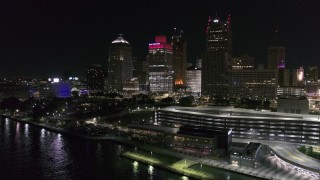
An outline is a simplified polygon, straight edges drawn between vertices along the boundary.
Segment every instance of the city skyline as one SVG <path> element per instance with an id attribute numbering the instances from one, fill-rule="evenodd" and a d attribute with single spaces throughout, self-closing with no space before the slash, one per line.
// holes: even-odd
<path id="1" fill-rule="evenodd" d="M 123 33 L 125 39 L 129 41 L 132 47 L 133 56 L 141 60 L 145 60 L 148 50 L 148 44 L 157 35 L 172 36 L 173 28 L 182 29 L 187 42 L 187 62 L 194 62 L 205 50 L 205 32 L 208 16 L 214 17 L 217 13 L 223 20 L 231 13 L 233 56 L 240 56 L 245 53 L 255 58 L 257 63 L 263 63 L 267 66 L 267 59 L 268 47 L 271 42 L 275 30 L 278 30 L 278 38 L 280 42 L 286 49 L 286 66 L 290 68 L 296 68 L 301 65 L 306 66 L 315 66 L 320 58 L 318 51 L 320 44 L 318 33 L 320 29 L 319 21 L 316 17 L 318 1 L 297 1 L 293 2 L 287 1 L 262 1 L 258 2 L 250 1 L 233 2 L 229 1 L 209 1 L 195 2 L 169 1 L 153 2 L 137 1 L 133 2 L 121 1 L 96 2 L 76 1 L 55 1 L 53 2 L 5 2 L 1 4 L 2 23 L 0 49 L 0 57 L 4 63 L 1 67 L 1 77 L 33 76 L 32 77 L 59 75 L 62 71 L 66 70 L 75 75 L 84 75 L 86 64 L 99 64 L 106 65 L 108 56 L 108 49 L 111 41 L 115 39 L 118 33 Z"/>

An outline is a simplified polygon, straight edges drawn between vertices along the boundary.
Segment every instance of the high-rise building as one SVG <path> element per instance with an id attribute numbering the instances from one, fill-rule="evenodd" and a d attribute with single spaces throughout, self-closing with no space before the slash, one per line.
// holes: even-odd
<path id="1" fill-rule="evenodd" d="M 314 67 L 308 67 L 306 73 L 306 81 L 318 81 L 318 75 L 319 71 L 318 73 L 318 67 L 316 66 L 312 66 Z"/>
<path id="2" fill-rule="evenodd" d="M 147 58 L 148 62 L 148 78 L 151 92 L 161 92 L 165 93 L 174 91 L 173 90 L 173 83 L 174 85 L 173 78 L 174 74 L 173 67 L 172 55 L 173 55 L 172 49 L 172 45 L 168 43 L 167 44 L 167 40 L 166 36 L 156 36 L 155 39 L 155 43 L 150 43 L 149 46 L 149 53 Z"/>
<path id="3" fill-rule="evenodd" d="M 275 39 L 270 45 L 268 49 L 268 68 L 271 69 L 281 69 L 285 68 L 285 48 L 279 44 L 277 37 L 277 32 L 276 30 Z"/>
<path id="4" fill-rule="evenodd" d="M 303 67 L 299 67 L 299 69 L 297 69 L 293 70 L 292 75 L 292 86 L 295 86 L 300 87 L 304 86 L 304 71 Z"/>
<path id="5" fill-rule="evenodd" d="M 174 81 L 175 85 L 184 85 L 186 80 L 186 76 L 187 52 L 186 53 L 187 46 L 186 41 L 182 35 L 182 31 L 179 33 L 176 32 L 176 28 L 174 28 L 174 34 L 172 37 L 173 58 L 173 63 L 174 77 Z"/>
<path id="6" fill-rule="evenodd" d="M 191 91 L 194 93 L 198 93 L 200 96 L 201 90 L 201 69 L 198 68 L 194 66 L 191 66 L 187 68 L 186 75 L 186 86 L 191 88 Z"/>
<path id="7" fill-rule="evenodd" d="M 283 87 L 287 87 L 291 86 L 292 83 L 291 82 L 292 78 L 291 80 L 291 74 L 290 69 L 286 69 L 284 68 L 282 69 L 278 69 L 278 86 Z"/>
<path id="8" fill-rule="evenodd" d="M 133 76 L 133 72 L 132 53 L 132 49 L 129 43 L 129 42 L 124 39 L 122 34 L 119 34 L 119 37 L 113 41 L 112 42 L 109 48 L 108 71 L 108 88 L 110 91 L 114 91 L 121 92 L 122 90 L 122 86 L 123 82 L 131 80 Z"/>
<path id="9" fill-rule="evenodd" d="M 229 70 L 229 96 L 240 97 L 263 98 L 275 99 L 277 91 L 277 70 L 269 69 L 265 69 L 259 68 L 261 69 L 255 69 Z"/>
<path id="10" fill-rule="evenodd" d="M 242 55 L 244 56 L 236 57 L 232 57 L 232 58 L 229 63 L 229 69 L 253 69 L 254 67 L 254 58 L 247 55 Z"/>
<path id="11" fill-rule="evenodd" d="M 202 69 L 202 94 L 213 95 L 224 95 L 228 93 L 227 90 L 228 85 L 227 76 L 228 61 L 229 61 L 232 55 L 232 33 L 231 29 L 230 16 L 229 16 L 227 21 L 223 21 L 219 19 L 219 17 L 212 19 L 209 16 L 208 25 L 206 31 L 206 51 L 203 56 Z"/>
<path id="12" fill-rule="evenodd" d="M 87 66 L 86 71 L 87 88 L 90 90 L 104 90 L 104 84 L 106 76 L 106 72 L 104 68 L 101 65 L 97 64 L 92 64 Z"/>

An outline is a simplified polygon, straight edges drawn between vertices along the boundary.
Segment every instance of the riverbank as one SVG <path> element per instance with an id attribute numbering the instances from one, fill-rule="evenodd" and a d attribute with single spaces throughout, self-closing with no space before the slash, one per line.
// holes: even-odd
<path id="1" fill-rule="evenodd" d="M 249 177 L 259 178 L 266 179 L 273 179 L 275 173 L 271 173 L 267 174 L 266 172 L 274 171 L 272 169 L 263 167 L 254 169 L 245 167 L 240 167 L 229 164 L 226 160 L 215 160 L 202 158 L 198 158 L 190 156 L 183 154 L 177 153 L 168 149 L 166 149 L 139 142 L 132 141 L 127 138 L 115 136 L 111 136 L 95 137 L 82 135 L 72 132 L 66 130 L 62 128 L 54 127 L 50 126 L 46 124 L 34 122 L 29 120 L 16 118 L 2 115 L 2 117 L 9 118 L 16 121 L 30 124 L 31 125 L 51 131 L 80 138 L 87 140 L 105 140 L 112 141 L 116 143 L 141 149 L 148 151 L 152 151 L 156 153 L 161 154 L 165 156 L 170 156 L 182 159 L 187 159 L 195 162 L 201 164 L 231 172 L 242 174 Z M 176 172 L 180 174 L 183 174 L 183 172 Z M 137 158 L 133 160 L 138 160 Z M 149 162 L 144 162 L 147 163 Z"/>

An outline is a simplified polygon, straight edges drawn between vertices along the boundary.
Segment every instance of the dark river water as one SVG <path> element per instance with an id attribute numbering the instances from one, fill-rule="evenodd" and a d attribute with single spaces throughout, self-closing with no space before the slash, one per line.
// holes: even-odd
<path id="1" fill-rule="evenodd" d="M 9 119 L 1 118 L 0 123 L 0 179 L 30 179 L 34 180 L 39 179 L 56 179 L 60 180 L 69 179 L 88 179 L 92 180 L 97 179 L 133 180 L 144 179 L 151 180 L 160 179 L 178 179 L 185 180 L 189 178 L 183 176 L 150 166 L 145 164 L 132 161 L 128 159 L 119 157 L 120 152 L 128 148 L 108 141 L 90 141 L 63 135 L 49 131 L 23 123 L 14 121 Z M 247 177 L 240 175 L 218 170 L 216 175 L 217 179 L 228 179 L 229 176 L 232 179 L 247 179 Z"/>

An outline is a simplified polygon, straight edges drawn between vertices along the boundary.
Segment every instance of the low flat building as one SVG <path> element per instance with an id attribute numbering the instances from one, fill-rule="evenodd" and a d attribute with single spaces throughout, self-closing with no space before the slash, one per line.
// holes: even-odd
<path id="1" fill-rule="evenodd" d="M 153 125 L 141 125 L 133 124 L 128 126 L 132 138 L 146 143 L 150 143 L 168 148 L 180 153 L 191 155 L 199 157 L 206 157 L 220 154 L 221 153 L 228 152 L 229 146 L 231 142 L 231 132 L 221 131 L 212 130 L 203 128 L 183 127 L 172 127 Z"/>
<path id="2" fill-rule="evenodd" d="M 286 113 L 303 114 L 308 114 L 309 112 L 309 103 L 308 99 L 304 96 L 279 96 L 277 102 L 277 111 L 280 112 Z"/>
<path id="3" fill-rule="evenodd" d="M 261 140 L 280 141 L 300 143 L 311 144 L 320 144 L 320 121 L 318 120 L 318 116 L 312 115 L 293 114 L 283 113 L 250 111 L 241 109 L 241 110 L 234 108 L 229 108 L 225 110 L 223 108 L 207 107 L 191 107 L 193 108 L 172 106 L 160 109 L 156 111 L 156 120 L 159 125 L 166 126 L 192 126 L 200 128 L 208 128 L 218 130 L 232 130 L 232 138 L 257 139 Z M 215 112 L 220 112 L 217 114 L 213 113 Z"/>

